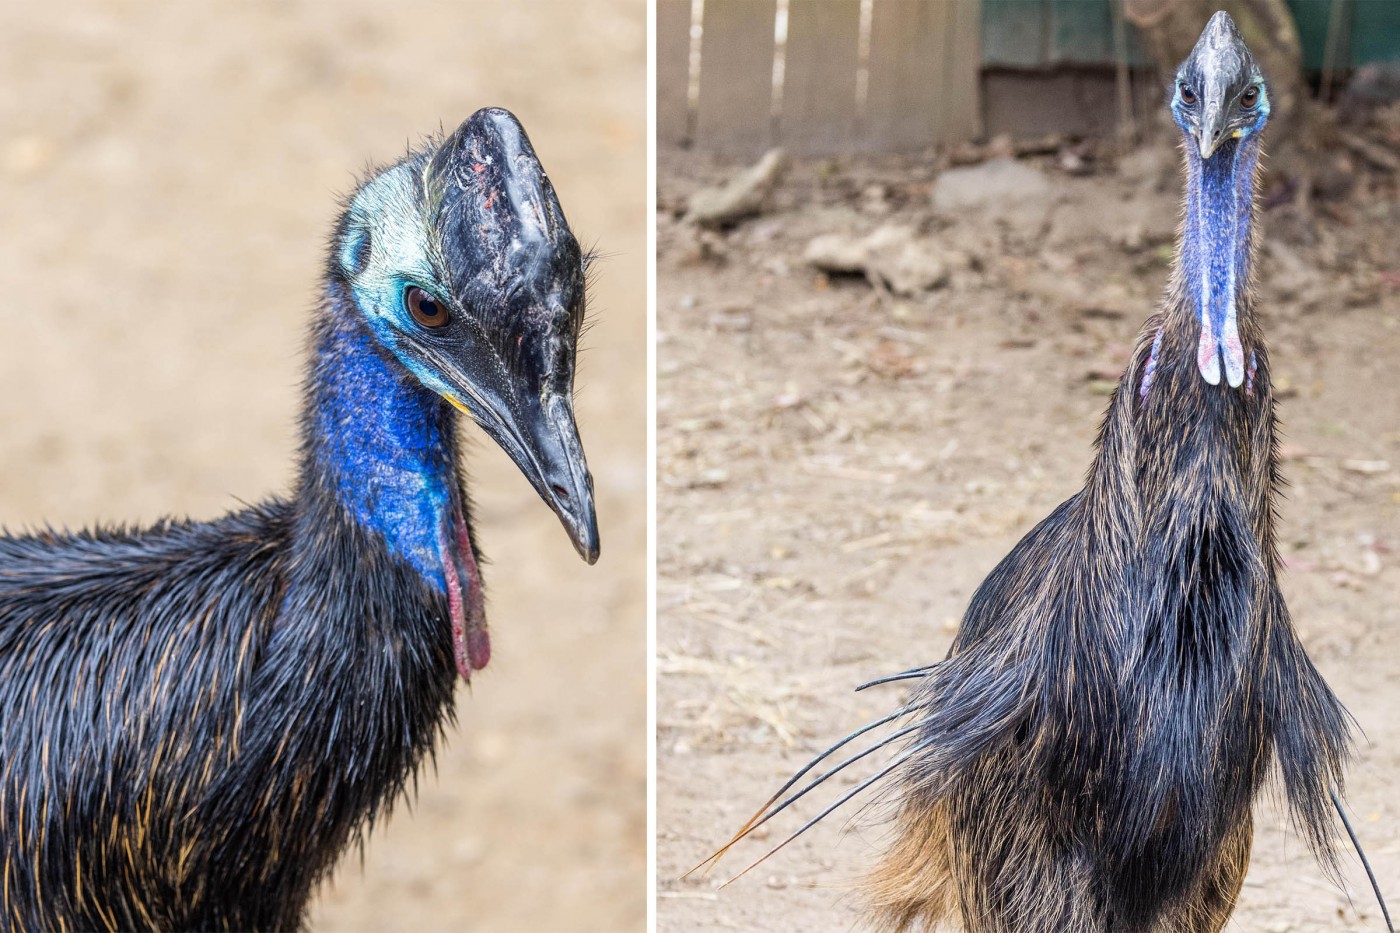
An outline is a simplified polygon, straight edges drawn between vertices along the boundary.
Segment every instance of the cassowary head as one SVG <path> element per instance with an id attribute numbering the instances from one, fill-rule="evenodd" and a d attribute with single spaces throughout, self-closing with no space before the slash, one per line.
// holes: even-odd
<path id="1" fill-rule="evenodd" d="M 519 121 L 504 109 L 481 109 L 439 144 L 412 154 L 366 181 L 354 196 L 339 228 L 333 260 L 372 332 L 400 363 L 428 388 L 471 416 L 508 454 L 560 518 L 581 556 L 592 564 L 600 549 L 591 479 L 574 419 L 572 396 L 576 351 L 585 304 L 585 257 L 570 230 L 553 189 Z"/>
<path id="2" fill-rule="evenodd" d="M 1267 88 L 1262 74 L 1228 14 L 1221 10 L 1211 18 L 1190 54 L 1178 69 L 1171 107 L 1175 121 L 1195 144 L 1202 159 L 1209 159 L 1226 140 L 1247 138 L 1262 129 L 1270 112 Z"/>

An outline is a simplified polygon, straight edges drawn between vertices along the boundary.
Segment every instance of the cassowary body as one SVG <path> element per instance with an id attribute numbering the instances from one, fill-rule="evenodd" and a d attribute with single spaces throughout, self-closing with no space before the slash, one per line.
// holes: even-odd
<path id="1" fill-rule="evenodd" d="M 1107 413 L 1085 487 L 1024 538 L 976 592 L 948 659 L 928 674 L 914 701 L 924 719 L 899 779 L 902 800 L 894 844 L 868 882 L 877 914 L 890 929 L 953 919 L 972 931 L 1206 931 L 1225 926 L 1250 861 L 1253 801 L 1276 759 L 1297 824 L 1323 859 L 1331 859 L 1329 793 L 1340 784 L 1349 741 L 1346 715 L 1307 657 L 1291 625 L 1279 586 L 1273 499 L 1278 483 L 1272 376 L 1251 288 L 1254 186 L 1268 101 L 1263 82 L 1227 15 L 1220 13 L 1208 25 L 1173 91 L 1173 110 L 1186 133 L 1187 196 L 1177 267 L 1163 310 L 1146 324 Z"/>
<path id="2" fill-rule="evenodd" d="M 1180 72 L 1171 107 L 1186 136 L 1187 196 L 1175 274 L 1161 311 L 1147 322 L 1105 417 L 1086 485 L 1020 541 L 976 591 L 947 660 L 891 679 L 921 678 L 909 704 L 897 713 L 911 722 L 877 747 L 908 735 L 908 747 L 882 772 L 842 800 L 889 774 L 899 795 L 893 843 L 864 885 L 878 926 L 891 931 L 954 925 L 979 933 L 1191 933 L 1221 929 L 1231 913 L 1248 864 L 1252 837 L 1251 805 L 1276 760 L 1297 827 L 1330 867 L 1329 794 L 1340 785 L 1349 743 L 1347 716 L 1297 641 L 1279 587 L 1273 498 L 1278 484 L 1272 376 L 1251 289 L 1253 185 L 1268 102 L 1266 88 L 1228 16 L 1219 13 Z M 758 819 L 789 805 L 775 799 Z M 866 751 L 810 782 L 812 787 Z"/>
<path id="3" fill-rule="evenodd" d="M 292 929 L 301 925 L 310 895 L 343 851 L 404 789 L 452 716 L 454 670 L 467 677 L 489 661 L 477 552 L 460 471 L 453 406 L 467 409 L 508 451 L 560 515 L 587 560 L 598 555 L 591 487 L 570 408 L 574 350 L 583 303 L 582 256 L 521 127 L 505 111 L 480 111 L 447 139 L 378 173 L 360 188 L 338 226 L 314 329 L 305 403 L 301 471 L 293 494 L 209 523 L 167 522 L 145 530 L 0 536 L 0 927 L 19 929 Z"/>

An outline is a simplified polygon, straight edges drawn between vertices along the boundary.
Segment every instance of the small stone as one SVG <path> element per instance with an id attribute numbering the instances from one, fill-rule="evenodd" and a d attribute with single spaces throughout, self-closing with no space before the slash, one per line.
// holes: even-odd
<path id="1" fill-rule="evenodd" d="M 900 225 L 884 225 L 865 237 L 856 237 L 843 234 L 825 234 L 812 239 L 804 251 L 804 261 L 826 273 L 845 274 L 864 274 L 874 285 L 887 287 L 895 295 L 910 297 L 946 285 L 949 276 L 948 269 L 931 239 L 918 235 L 913 228 Z"/>
<path id="2" fill-rule="evenodd" d="M 1390 464 L 1384 460 L 1372 460 L 1350 459 L 1342 461 L 1341 466 L 1347 471 L 1365 475 L 1375 475 L 1390 471 Z"/>
<path id="3" fill-rule="evenodd" d="M 729 473 L 722 468 L 710 468 L 702 471 L 690 479 L 686 485 L 691 489 L 716 488 L 724 486 L 729 480 Z"/>
<path id="4" fill-rule="evenodd" d="M 782 149 L 774 149 L 765 154 L 759 162 L 734 177 L 724 185 L 700 190 L 690 197 L 687 219 L 701 226 L 713 228 L 731 226 L 739 221 L 763 212 L 786 167 L 786 157 Z"/>

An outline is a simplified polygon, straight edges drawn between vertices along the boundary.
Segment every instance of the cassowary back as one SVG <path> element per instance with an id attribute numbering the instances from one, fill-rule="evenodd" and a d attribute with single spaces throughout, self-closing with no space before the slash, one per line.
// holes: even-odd
<path id="1" fill-rule="evenodd" d="M 307 895 L 358 829 L 358 817 L 389 802 L 440 728 L 452 690 L 451 646 L 446 628 L 393 595 L 421 588 L 413 572 L 346 521 L 323 539 L 327 549 L 289 546 L 296 517 L 290 503 L 277 501 L 209 523 L 165 523 L 150 529 L 0 539 L 0 756 L 3 760 L 0 844 L 4 844 L 4 915 L 18 928 L 294 928 Z M 325 572 L 343 561 L 356 570 L 338 580 Z M 417 653 L 392 651 L 409 639 L 426 647 Z M 435 685 L 425 695 L 409 688 L 424 683 Z"/>

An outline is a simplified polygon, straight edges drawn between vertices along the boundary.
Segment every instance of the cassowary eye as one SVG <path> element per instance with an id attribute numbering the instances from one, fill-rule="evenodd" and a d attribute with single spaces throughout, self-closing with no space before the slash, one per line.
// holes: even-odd
<path id="1" fill-rule="evenodd" d="M 1183 102 L 1189 105 L 1197 102 L 1197 95 L 1185 82 L 1179 84 L 1179 93 Z"/>
<path id="2" fill-rule="evenodd" d="M 1244 93 L 1241 98 L 1241 103 L 1244 108 L 1251 109 L 1259 102 L 1260 93 L 1258 85 L 1251 85 Z"/>
<path id="3" fill-rule="evenodd" d="M 404 301 L 406 307 L 415 322 L 426 328 L 435 329 L 445 326 L 449 320 L 448 312 L 433 296 L 423 289 L 416 286 L 409 286 L 405 292 Z"/>

